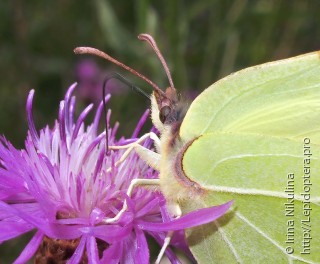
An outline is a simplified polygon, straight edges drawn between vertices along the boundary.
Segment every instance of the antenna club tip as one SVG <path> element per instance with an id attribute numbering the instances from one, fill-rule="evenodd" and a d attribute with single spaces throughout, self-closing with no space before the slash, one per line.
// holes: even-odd
<path id="1" fill-rule="evenodd" d="M 73 50 L 75 54 L 95 54 L 99 52 L 100 52 L 100 51 L 94 48 L 90 47 L 77 47 Z"/>
<path id="2" fill-rule="evenodd" d="M 84 53 L 84 49 L 86 48 L 82 47 L 77 47 L 72 51 L 76 54 L 83 54 Z"/>
<path id="3" fill-rule="evenodd" d="M 152 38 L 150 34 L 144 33 L 142 33 L 138 35 L 138 39 L 141 40 L 146 40 L 146 39 L 151 37 Z"/>

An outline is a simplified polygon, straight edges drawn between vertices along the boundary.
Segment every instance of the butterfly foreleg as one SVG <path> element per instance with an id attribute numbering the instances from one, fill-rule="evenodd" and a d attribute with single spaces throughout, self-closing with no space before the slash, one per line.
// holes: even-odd
<path id="1" fill-rule="evenodd" d="M 147 138 L 149 138 L 153 141 L 155 146 L 158 151 L 160 150 L 160 140 L 156 134 L 152 132 L 151 132 L 144 135 L 134 142 L 126 145 L 118 146 L 109 146 L 109 149 L 117 150 L 122 149 L 126 149 L 126 150 L 120 158 L 115 164 L 115 166 L 117 166 L 123 162 L 134 149 L 143 161 L 144 160 L 148 165 L 157 170 L 159 170 L 160 154 L 145 147 L 141 145 Z M 111 171 L 111 168 L 108 168 L 107 172 Z"/>
<path id="2" fill-rule="evenodd" d="M 158 186 L 160 183 L 159 179 L 133 179 L 130 184 L 126 194 L 127 194 L 128 197 L 131 197 L 133 191 L 135 187 L 139 186 L 154 185 Z M 107 224 L 112 223 L 113 223 L 119 220 L 123 213 L 127 210 L 128 206 L 127 207 L 127 202 L 125 201 L 121 210 L 117 213 L 115 217 L 111 218 L 105 218 L 103 222 Z"/>

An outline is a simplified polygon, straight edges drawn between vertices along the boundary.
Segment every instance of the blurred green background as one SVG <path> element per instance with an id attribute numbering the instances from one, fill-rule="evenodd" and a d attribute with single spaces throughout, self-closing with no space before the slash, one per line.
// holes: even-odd
<path id="1" fill-rule="evenodd" d="M 153 35 L 170 67 L 176 87 L 189 97 L 193 97 L 218 79 L 234 71 L 265 62 L 285 58 L 320 49 L 320 0 L 258 0 L 210 1 L 206 0 L 190 1 L 175 0 L 153 1 L 144 0 L 128 1 L 111 1 L 101 0 L 89 1 L 63 0 L 51 1 L 47 0 L 35 1 L 12 0 L 0 2 L 0 134 L 4 134 L 16 147 L 22 147 L 27 131 L 25 110 L 25 102 L 29 90 L 35 88 L 34 114 L 38 130 L 46 124 L 52 125 L 57 115 L 59 102 L 63 97 L 66 90 L 73 82 L 79 81 L 78 100 L 80 107 L 91 101 L 96 102 L 101 99 L 101 82 L 112 70 L 121 73 L 145 91 L 150 92 L 152 88 L 130 74 L 101 59 L 88 56 L 73 55 L 73 49 L 78 46 L 91 46 L 103 50 L 147 76 L 161 87 L 168 85 L 163 69 L 150 47 L 135 38 L 139 33 L 146 32 Z M 110 105 L 113 110 L 113 121 L 120 120 L 122 129 L 119 134 L 129 136 L 139 117 L 149 105 L 148 101 L 117 81 L 109 86 L 114 95 Z M 21 247 L 19 241 L 16 251 L 11 248 L 17 241 L 0 246 L 0 263 L 10 263 L 13 256 L 5 257 L 3 252 L 9 251 L 16 257 Z"/>

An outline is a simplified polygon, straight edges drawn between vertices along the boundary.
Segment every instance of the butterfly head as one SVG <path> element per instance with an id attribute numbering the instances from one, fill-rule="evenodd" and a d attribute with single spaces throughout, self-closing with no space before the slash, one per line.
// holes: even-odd
<path id="1" fill-rule="evenodd" d="M 138 37 L 140 40 L 145 41 L 150 45 L 156 54 L 158 58 L 162 64 L 170 85 L 165 91 L 161 90 L 159 87 L 146 77 L 128 66 L 120 62 L 109 55 L 103 52 L 93 48 L 87 47 L 81 47 L 74 49 L 75 53 L 80 54 L 93 54 L 101 57 L 112 62 L 117 65 L 126 70 L 132 73 L 138 77 L 142 79 L 153 87 L 153 93 L 151 97 L 152 112 L 151 116 L 154 124 L 157 129 L 161 132 L 163 131 L 165 127 L 170 126 L 176 123 L 179 126 L 185 114 L 187 109 L 186 104 L 181 104 L 181 100 L 179 100 L 177 92 L 174 86 L 170 71 L 156 43 L 152 37 L 148 34 L 140 34 Z"/>
<path id="2" fill-rule="evenodd" d="M 175 124 L 180 124 L 184 117 L 187 110 L 187 104 L 183 103 L 180 99 L 175 88 L 171 87 L 167 87 L 164 93 L 159 93 L 158 91 L 154 91 L 151 97 L 151 115 L 153 123 L 157 129 L 162 133 L 166 127 L 170 127 Z"/>

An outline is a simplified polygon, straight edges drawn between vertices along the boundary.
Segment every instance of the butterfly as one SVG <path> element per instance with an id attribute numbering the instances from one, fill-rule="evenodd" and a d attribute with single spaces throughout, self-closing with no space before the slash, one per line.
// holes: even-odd
<path id="1" fill-rule="evenodd" d="M 159 179 L 148 180 L 138 179 L 130 185 L 129 195 L 136 185 L 159 185 L 161 191 L 165 196 L 173 215 L 178 216 L 195 209 L 221 204 L 234 199 L 234 205 L 230 211 L 213 223 L 188 230 L 187 239 L 193 253 L 199 263 L 320 263 L 320 169 L 320 53 L 316 52 L 252 67 L 234 73 L 218 81 L 202 92 L 192 103 L 189 108 L 182 103 L 175 88 L 167 65 L 153 38 L 147 34 L 140 34 L 139 39 L 146 41 L 151 45 L 161 62 L 171 85 L 163 91 L 146 77 L 101 51 L 90 48 L 78 48 L 77 53 L 92 53 L 107 59 L 136 75 L 151 85 L 154 90 L 151 96 L 151 117 L 154 125 L 160 133 L 160 139 L 153 132 L 143 136 L 136 142 L 127 146 L 127 154 L 134 149 L 148 164 L 160 172 Z M 156 151 L 143 148 L 140 143 L 148 137 L 154 140 Z M 112 221 L 116 221 L 126 209 L 126 204 L 123 208 Z"/>

